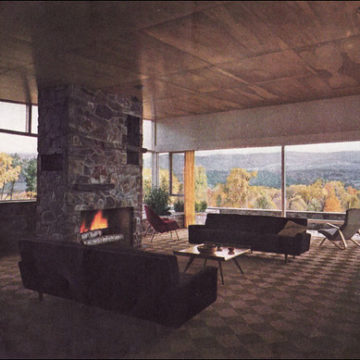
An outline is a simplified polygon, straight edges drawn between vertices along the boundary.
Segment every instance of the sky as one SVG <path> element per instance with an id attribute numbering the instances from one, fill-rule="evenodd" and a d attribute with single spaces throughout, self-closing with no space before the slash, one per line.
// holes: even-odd
<path id="1" fill-rule="evenodd" d="M 22 104 L 17 104 L 4 102 L 0 102 L 0 129 L 4 129 L 18 131 L 26 131 L 26 106 Z M 37 138 L 32 137 L 15 135 L 0 133 L 0 152 L 12 153 L 16 153 L 37 154 Z M 32 117 L 32 131 L 37 133 L 37 106 L 33 106 L 32 109 L 33 112 Z"/>

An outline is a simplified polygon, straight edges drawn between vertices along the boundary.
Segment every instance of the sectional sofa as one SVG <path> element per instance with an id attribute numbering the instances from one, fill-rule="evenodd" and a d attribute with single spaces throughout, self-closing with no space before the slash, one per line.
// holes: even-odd
<path id="1" fill-rule="evenodd" d="M 206 267 L 201 271 L 192 275 L 180 273 L 176 256 L 150 253 L 138 250 L 113 246 L 88 246 L 75 243 L 63 242 L 42 242 L 34 240 L 24 240 L 19 243 L 21 259 L 19 266 L 24 287 L 39 292 L 40 299 L 46 294 L 74 300 L 85 304 L 156 322 L 166 326 L 178 327 L 215 301 L 217 297 L 217 267 Z"/>

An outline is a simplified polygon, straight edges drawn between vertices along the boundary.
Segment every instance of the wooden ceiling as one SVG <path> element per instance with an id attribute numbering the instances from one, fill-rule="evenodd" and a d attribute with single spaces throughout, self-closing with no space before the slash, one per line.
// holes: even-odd
<path id="1" fill-rule="evenodd" d="M 210 113 L 261 106 L 360 94 L 360 2 L 335 1 L 275 2 L 179 1 L 128 1 L 110 2 L 82 1 L 11 2 L 1 1 L 0 6 L 0 99 L 37 103 L 37 85 L 42 86 L 71 83 L 133 95 L 143 100 L 145 119 L 158 119 L 187 115 Z"/>

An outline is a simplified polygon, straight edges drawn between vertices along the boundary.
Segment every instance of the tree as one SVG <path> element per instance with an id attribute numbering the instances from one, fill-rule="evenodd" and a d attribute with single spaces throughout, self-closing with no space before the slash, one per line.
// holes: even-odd
<path id="1" fill-rule="evenodd" d="M 36 192 L 37 188 L 37 160 L 38 159 L 34 158 L 28 161 L 24 168 L 24 173 L 26 185 L 26 191 L 29 192 Z"/>
<path id="2" fill-rule="evenodd" d="M 152 172 L 151 168 L 143 168 L 143 174 L 142 172 L 143 180 L 143 197 L 145 197 L 151 191 L 152 183 Z"/>
<path id="3" fill-rule="evenodd" d="M 13 158 L 9 155 L 5 153 L 0 153 L 0 177 L 1 199 L 3 198 L 6 184 L 14 182 L 18 179 L 21 171 L 21 165 L 13 166 Z"/>
<path id="4" fill-rule="evenodd" d="M 250 179 L 257 176 L 257 172 L 248 172 L 247 170 L 239 168 L 232 168 L 226 182 L 224 191 L 226 195 L 225 204 L 226 206 L 248 208 L 249 206 L 248 202 L 249 192 L 250 185 L 249 184 Z"/>
<path id="5" fill-rule="evenodd" d="M 208 185 L 207 180 L 206 169 L 202 166 L 195 166 L 195 200 L 196 202 L 207 201 L 207 191 Z"/>

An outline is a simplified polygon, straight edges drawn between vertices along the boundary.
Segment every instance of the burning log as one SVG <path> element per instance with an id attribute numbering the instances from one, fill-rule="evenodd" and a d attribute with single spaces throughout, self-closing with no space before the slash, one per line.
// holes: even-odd
<path id="1" fill-rule="evenodd" d="M 81 239 L 82 244 L 87 245 L 95 245 L 122 240 L 124 239 L 124 235 L 122 234 L 113 234 L 111 235 L 103 235 L 96 237 L 95 237 L 88 239 Z"/>
<path id="2" fill-rule="evenodd" d="M 81 236 L 81 240 L 87 240 L 99 237 L 103 236 L 102 235 L 102 230 L 98 229 L 97 230 L 93 230 L 81 233 L 80 236 Z"/>

